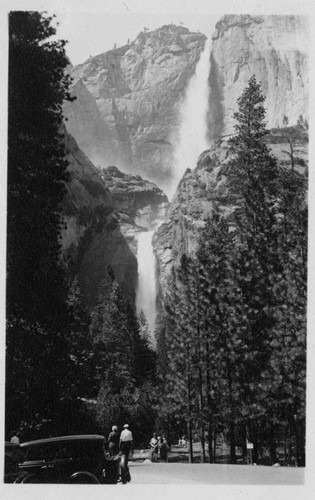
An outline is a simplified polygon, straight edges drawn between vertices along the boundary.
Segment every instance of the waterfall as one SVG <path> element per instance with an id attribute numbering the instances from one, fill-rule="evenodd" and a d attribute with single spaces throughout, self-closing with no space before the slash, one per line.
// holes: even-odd
<path id="1" fill-rule="evenodd" d="M 208 79 L 210 71 L 210 39 L 208 39 L 186 91 L 185 97 L 180 108 L 180 123 L 178 140 L 174 155 L 173 177 L 167 195 L 172 197 L 180 180 L 187 168 L 194 168 L 200 154 L 209 147 L 207 139 L 207 119 L 209 90 Z M 153 231 L 162 221 L 157 214 L 153 214 L 149 212 L 138 213 L 137 224 L 150 230 L 139 233 L 137 258 L 138 262 L 138 282 L 136 303 L 138 315 L 142 310 L 148 322 L 152 344 L 156 345 L 154 334 L 156 314 L 156 265 L 152 242 Z"/>
<path id="2" fill-rule="evenodd" d="M 211 40 L 209 37 L 206 42 L 205 47 L 197 64 L 195 72 L 191 78 L 187 87 L 184 99 L 180 108 L 180 123 L 178 139 L 174 154 L 173 177 L 170 185 L 168 194 L 171 199 L 179 183 L 187 168 L 195 168 L 199 155 L 210 146 L 207 139 L 207 119 L 209 92 L 209 86 L 208 79 L 210 71 L 210 46 Z"/>
<path id="3" fill-rule="evenodd" d="M 155 257 L 152 244 L 152 238 L 154 230 L 139 232 L 138 239 L 138 249 L 137 253 L 138 267 L 138 284 L 136 298 L 137 315 L 142 311 L 143 311 L 149 326 L 150 336 L 154 347 L 156 345 L 154 334 L 156 314 L 156 276 L 155 272 L 156 268 Z"/>

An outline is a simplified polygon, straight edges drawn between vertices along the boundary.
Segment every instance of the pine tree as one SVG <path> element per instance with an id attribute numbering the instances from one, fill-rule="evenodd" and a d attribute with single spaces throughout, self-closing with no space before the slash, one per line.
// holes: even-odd
<path id="1" fill-rule="evenodd" d="M 7 264 L 7 325 L 6 390 L 6 414 L 7 430 L 13 425 L 17 427 L 22 416 L 29 422 L 36 413 L 41 418 L 53 417 L 58 418 L 60 402 L 68 395 L 72 384 L 68 379 L 68 369 L 70 361 L 65 333 L 69 330 L 69 317 L 67 303 L 67 287 L 64 280 L 64 271 L 60 263 L 60 234 L 62 219 L 60 203 L 65 193 L 65 184 L 69 178 L 63 142 L 60 132 L 63 100 L 69 99 L 69 78 L 64 74 L 68 61 L 64 51 L 65 41 L 48 41 L 55 31 L 51 24 L 52 19 L 37 12 L 20 12 L 9 13 L 8 171 Z"/>
<path id="2" fill-rule="evenodd" d="M 68 302 L 67 302 L 71 318 L 70 330 L 67 338 L 69 355 L 72 361 L 69 379 L 73 380 L 75 384 L 77 395 L 81 397 L 91 397 L 95 396 L 95 388 L 93 382 L 95 375 L 93 368 L 93 353 L 91 337 L 89 333 L 90 322 L 91 320 L 90 315 L 83 304 L 81 289 L 79 283 L 78 277 L 76 275 L 69 286 Z"/>
<path id="3" fill-rule="evenodd" d="M 61 248 L 59 240 L 62 216 L 60 203 L 65 193 L 65 184 L 69 179 L 65 154 L 60 128 L 62 123 L 62 105 L 64 100 L 70 98 L 68 92 L 69 78 L 63 73 L 68 62 L 64 51 L 65 41 L 50 42 L 46 40 L 56 32 L 51 25 L 52 18 L 47 18 L 36 12 L 11 12 L 9 16 L 9 100 L 8 137 L 8 229 L 7 250 L 8 262 L 7 311 L 9 316 L 23 317 L 38 320 L 49 325 L 63 322 L 62 316 L 66 299 L 63 285 L 63 271 L 59 262 Z"/>
<path id="4" fill-rule="evenodd" d="M 305 211 L 305 191 L 304 180 L 292 170 L 281 169 L 263 141 L 267 132 L 265 123 L 264 96 L 253 76 L 239 100 L 239 112 L 234 115 L 237 121 L 235 136 L 230 140 L 230 151 L 233 155 L 228 167 L 228 176 L 231 190 L 239 197 L 235 218 L 236 230 L 234 268 L 238 270 L 237 281 L 246 310 L 247 334 L 247 344 L 250 348 L 244 372 L 244 388 L 242 396 L 243 414 L 247 419 L 247 428 L 256 450 L 263 435 L 262 429 L 268 421 L 271 454 L 276 460 L 274 436 L 284 413 L 280 409 L 291 400 L 289 393 L 293 386 L 284 393 L 283 360 L 287 360 L 286 372 L 299 388 L 299 395 L 293 404 L 291 413 L 297 414 L 298 401 L 302 401 L 305 360 L 305 318 L 306 296 L 306 247 L 305 242 L 307 231 Z M 300 384 L 294 364 L 298 365 L 302 375 L 302 380 Z M 276 370 L 275 357 L 280 362 Z M 295 323 L 294 318 L 299 318 L 299 326 Z M 284 354 L 289 349 L 291 356 Z M 297 357 L 291 355 L 294 351 Z"/>
<path id="5" fill-rule="evenodd" d="M 90 332 L 91 335 L 96 366 L 96 379 L 99 389 L 104 382 L 109 388 L 118 393 L 128 382 L 131 378 L 132 363 L 131 359 L 132 353 L 132 347 L 125 315 L 123 309 L 123 300 L 118 282 L 115 279 L 112 270 L 108 269 L 106 276 L 99 286 L 98 303 L 92 313 Z"/>

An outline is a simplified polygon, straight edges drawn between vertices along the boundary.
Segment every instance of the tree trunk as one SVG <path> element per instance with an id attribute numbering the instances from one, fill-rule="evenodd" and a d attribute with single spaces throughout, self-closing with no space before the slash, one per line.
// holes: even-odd
<path id="1" fill-rule="evenodd" d="M 200 289 L 199 276 L 197 272 L 196 292 L 197 294 L 196 313 L 197 311 L 197 326 L 198 348 L 198 381 L 199 403 L 199 409 L 201 426 L 200 427 L 200 434 L 201 456 L 201 463 L 205 463 L 205 454 L 204 419 L 204 415 L 203 417 L 204 409 L 203 386 L 204 386 L 203 375 L 203 368 L 204 368 L 202 356 L 201 338 L 200 323 Z"/>
<path id="2" fill-rule="evenodd" d="M 242 449 L 243 463 L 246 464 L 247 464 L 247 435 L 246 424 L 243 424 L 242 427 Z"/>
<path id="3" fill-rule="evenodd" d="M 208 425 L 208 439 L 209 459 L 210 463 L 214 463 L 213 447 L 212 443 L 213 439 L 212 416 L 212 410 L 213 412 L 211 397 L 211 383 L 210 360 L 210 351 L 209 340 L 206 344 L 206 352 L 207 358 L 206 365 L 207 363 L 206 370 L 206 380 L 207 402 L 207 408 L 209 416 Z"/>
<path id="4" fill-rule="evenodd" d="M 275 444 L 274 431 L 274 427 L 271 423 L 269 435 L 269 449 L 271 460 L 273 464 L 277 462 L 276 443 Z"/>
<path id="5" fill-rule="evenodd" d="M 217 436 L 216 429 L 214 426 L 213 433 L 213 462 L 215 465 L 216 461 L 216 452 L 217 438 L 216 440 Z"/>
<path id="6" fill-rule="evenodd" d="M 205 459 L 206 455 L 205 450 L 205 438 L 204 425 L 202 422 L 200 432 L 200 436 L 201 454 L 201 459 L 200 457 L 201 463 L 205 463 Z"/>
<path id="7" fill-rule="evenodd" d="M 199 388 L 198 386 L 199 394 L 199 409 L 201 422 L 200 425 L 200 434 L 201 456 L 201 463 L 205 463 L 205 439 L 204 434 L 205 434 L 204 430 L 203 413 L 203 394 L 202 392 L 203 386 L 202 371 L 200 365 L 199 368 Z M 199 355 L 200 357 L 200 353 L 199 351 Z M 199 358 L 199 362 L 200 364 L 200 360 Z"/>
<path id="8" fill-rule="evenodd" d="M 294 428 L 295 444 L 295 453 L 296 465 L 298 468 L 301 464 L 300 455 L 300 447 L 299 436 L 298 425 L 296 419 L 295 417 L 294 424 Z M 296 417 L 295 415 L 293 416 Z"/>
<path id="9" fill-rule="evenodd" d="M 191 400 L 190 377 L 190 352 L 188 342 L 186 345 L 186 366 L 187 382 L 186 380 L 187 386 L 187 411 L 188 415 L 187 426 L 188 439 L 189 455 L 189 463 L 193 463 L 193 448 L 192 439 L 191 416 Z"/>
<path id="10" fill-rule="evenodd" d="M 233 417 L 230 417 L 229 421 L 229 425 L 230 445 L 230 463 L 235 465 L 236 461 L 235 442 L 235 426 L 234 422 Z"/>
<path id="11" fill-rule="evenodd" d="M 213 444 L 213 439 L 212 420 L 212 416 L 211 413 L 209 417 L 208 428 L 208 441 L 209 459 L 210 463 L 214 463 Z"/>
<path id="12" fill-rule="evenodd" d="M 193 463 L 193 443 L 192 432 L 192 428 L 190 420 L 190 418 L 187 423 L 188 444 L 188 457 L 189 463 Z"/>
<path id="13" fill-rule="evenodd" d="M 227 372 L 228 370 L 228 379 L 229 401 L 229 427 L 230 449 L 230 461 L 231 465 L 236 463 L 235 442 L 235 434 L 234 411 L 234 407 L 232 393 L 232 379 L 230 367 L 228 362 Z"/>

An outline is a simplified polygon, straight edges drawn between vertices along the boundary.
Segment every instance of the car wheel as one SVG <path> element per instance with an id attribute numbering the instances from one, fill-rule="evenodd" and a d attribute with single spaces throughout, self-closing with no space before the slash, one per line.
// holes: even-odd
<path id="1" fill-rule="evenodd" d="M 30 474 L 20 479 L 22 480 L 18 482 L 21 484 L 28 484 L 26 483 L 32 484 L 36 484 L 41 483 L 40 478 L 34 474 Z"/>
<path id="2" fill-rule="evenodd" d="M 68 483 L 71 484 L 99 484 L 99 480 L 92 473 L 86 472 L 77 472 L 68 478 Z"/>
<path id="3" fill-rule="evenodd" d="M 15 479 L 14 484 L 21 484 L 23 480 L 25 477 L 24 473 L 23 475 L 19 476 Z"/>

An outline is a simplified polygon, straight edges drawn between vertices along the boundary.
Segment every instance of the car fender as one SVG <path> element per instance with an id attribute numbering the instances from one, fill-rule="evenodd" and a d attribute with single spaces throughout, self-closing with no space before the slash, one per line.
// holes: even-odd
<path id="1" fill-rule="evenodd" d="M 22 475 L 17 478 L 14 483 L 17 484 L 21 484 L 32 483 L 32 484 L 41 482 L 37 475 L 32 473 L 30 474 Z"/>
<path id="2" fill-rule="evenodd" d="M 79 471 L 74 473 L 69 477 L 67 482 L 73 484 L 77 483 L 86 484 L 100 484 L 100 483 L 96 476 L 93 474 L 87 471 Z"/>

